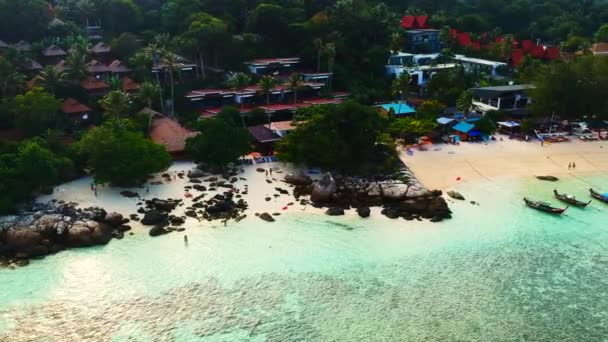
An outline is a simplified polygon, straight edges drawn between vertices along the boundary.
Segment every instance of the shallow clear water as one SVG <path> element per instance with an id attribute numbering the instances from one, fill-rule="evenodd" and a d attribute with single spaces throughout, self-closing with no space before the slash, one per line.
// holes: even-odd
<path id="1" fill-rule="evenodd" d="M 556 184 L 533 181 L 508 181 L 460 186 L 467 199 L 481 202 L 479 207 L 466 202 L 452 203 L 455 219 L 439 224 L 387 220 L 376 213 L 370 221 L 352 217 L 333 218 L 307 213 L 282 216 L 272 225 L 253 218 L 222 228 L 188 227 L 189 246 L 184 245 L 182 232 L 151 239 L 144 229 L 135 229 L 135 235 L 102 247 L 67 251 L 16 270 L 0 270 L 0 341 L 58 340 L 171 341 L 605 341 L 608 334 L 608 205 L 595 202 L 585 209 L 570 208 L 565 216 L 555 217 L 526 208 L 520 199 L 525 195 L 559 204 L 551 197 L 554 186 L 585 199 L 590 185 L 608 191 L 604 176 L 565 180 Z"/>

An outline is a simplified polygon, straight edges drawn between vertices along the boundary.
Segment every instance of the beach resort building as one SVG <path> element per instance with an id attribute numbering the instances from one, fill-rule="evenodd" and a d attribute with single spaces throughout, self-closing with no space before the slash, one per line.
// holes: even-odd
<path id="1" fill-rule="evenodd" d="M 256 151 L 260 151 L 264 154 L 270 154 L 274 148 L 275 143 L 290 132 L 294 130 L 297 126 L 293 121 L 289 120 L 290 121 L 280 121 L 267 124 L 259 125 L 248 127 L 248 129 L 254 141 Z"/>
<path id="2" fill-rule="evenodd" d="M 429 53 L 439 52 L 441 49 L 440 30 L 430 28 L 428 23 L 429 17 L 425 15 L 419 16 L 406 15 L 402 19 L 400 24 L 401 28 L 405 29 L 405 50 L 414 52 Z"/>
<path id="3" fill-rule="evenodd" d="M 385 67 L 386 74 L 392 78 L 396 78 L 406 71 L 412 78 L 414 84 L 421 86 L 425 84 L 438 72 L 445 70 L 454 68 L 461 65 L 465 71 L 473 73 L 483 73 L 495 79 L 505 78 L 500 74 L 501 68 L 507 68 L 506 63 L 468 57 L 463 55 L 455 55 L 446 63 L 438 63 L 437 60 L 440 56 L 440 53 L 430 54 L 416 54 L 399 52 L 390 56 Z"/>
<path id="4" fill-rule="evenodd" d="M 608 43 L 594 43 L 591 48 L 591 53 L 592 51 L 593 55 L 597 55 L 608 56 Z"/>
<path id="5" fill-rule="evenodd" d="M 533 88 L 533 85 L 510 85 L 506 86 L 483 87 L 473 88 L 469 90 L 473 95 L 472 111 L 482 115 L 490 111 L 501 111 L 508 112 L 513 115 L 524 115 L 526 112 L 526 108 L 532 101 L 528 91 Z"/>
<path id="6" fill-rule="evenodd" d="M 169 153 L 174 157 L 178 157 L 183 156 L 185 150 L 187 138 L 188 139 L 199 134 L 199 132 L 194 132 L 189 130 L 181 125 L 175 120 L 165 116 L 160 113 L 148 108 L 141 110 L 141 113 L 144 113 L 150 116 L 150 120 L 149 135 L 151 140 L 156 143 L 164 146 Z"/>
<path id="7" fill-rule="evenodd" d="M 414 108 L 410 107 L 407 103 L 403 102 L 395 102 L 391 103 L 387 103 L 378 105 L 375 107 L 379 108 L 380 112 L 386 114 L 391 114 L 397 117 L 403 117 L 415 115 L 416 112 Z"/>
<path id="8" fill-rule="evenodd" d="M 68 98 L 62 102 L 61 111 L 67 118 L 71 122 L 77 124 L 83 123 L 90 119 L 90 117 L 92 110 L 91 108 L 72 98 Z"/>

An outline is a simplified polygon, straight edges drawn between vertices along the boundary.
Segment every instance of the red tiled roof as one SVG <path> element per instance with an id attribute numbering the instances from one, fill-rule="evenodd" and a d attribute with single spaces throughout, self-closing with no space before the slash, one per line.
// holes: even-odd
<path id="1" fill-rule="evenodd" d="M 271 112 L 281 111 L 294 110 L 295 108 L 296 107 L 292 105 L 274 104 L 270 104 L 272 105 L 268 105 L 260 106 L 260 108 L 266 111 Z"/>
<path id="2" fill-rule="evenodd" d="M 592 45 L 591 51 L 595 54 L 607 54 L 608 52 L 608 43 L 596 43 Z"/>
<path id="3" fill-rule="evenodd" d="M 561 54 L 560 55 L 560 50 L 556 47 L 547 47 L 545 51 L 544 57 L 545 59 L 554 60 L 560 58 Z"/>
<path id="4" fill-rule="evenodd" d="M 72 98 L 68 98 L 62 103 L 61 110 L 62 112 L 66 114 L 77 114 L 92 111 L 90 110 L 92 109 L 87 106 Z"/>
<path id="5" fill-rule="evenodd" d="M 469 33 L 465 32 L 461 33 L 457 33 L 456 38 L 460 46 L 470 46 L 473 44 Z"/>
<path id="6" fill-rule="evenodd" d="M 415 16 L 411 16 L 407 15 L 409 16 L 404 16 L 401 21 L 401 27 L 405 29 L 413 29 L 415 26 L 416 20 Z"/>
<path id="7" fill-rule="evenodd" d="M 111 88 L 108 84 L 93 77 L 88 77 L 83 80 L 82 80 L 80 84 L 82 88 L 89 91 L 94 90 L 101 90 Z"/>
<path id="8" fill-rule="evenodd" d="M 231 90 L 221 89 L 201 89 L 197 90 L 193 90 L 185 96 L 188 98 L 194 98 L 212 96 L 234 95 L 235 92 Z"/>
<path id="9" fill-rule="evenodd" d="M 149 134 L 151 140 L 158 144 L 164 145 L 168 152 L 173 153 L 185 151 L 186 140 L 199 134 L 198 132 L 193 132 L 180 125 L 178 122 L 167 117 L 161 116 L 159 113 L 152 121 Z M 154 115 L 152 111 L 151 115 Z"/>
<path id="10" fill-rule="evenodd" d="M 416 20 L 418 27 L 422 29 L 427 28 L 428 21 L 429 17 L 425 15 L 421 16 L 416 16 Z"/>
<path id="11" fill-rule="evenodd" d="M 125 91 L 134 91 L 139 89 L 140 87 L 139 83 L 136 82 L 130 78 L 125 76 L 125 77 L 122 78 L 122 89 Z"/>
<path id="12" fill-rule="evenodd" d="M 334 104 L 338 104 L 343 102 L 343 99 L 310 99 L 308 100 L 302 101 L 307 104 L 315 105 Z"/>

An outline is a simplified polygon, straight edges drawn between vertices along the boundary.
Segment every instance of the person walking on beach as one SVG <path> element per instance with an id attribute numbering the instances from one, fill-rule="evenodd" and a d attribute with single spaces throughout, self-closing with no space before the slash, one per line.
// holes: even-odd
<path id="1" fill-rule="evenodd" d="M 572 164 L 572 168 L 575 169 L 576 167 L 576 165 L 574 161 Z"/>
<path id="2" fill-rule="evenodd" d="M 146 186 L 146 193 L 149 194 L 150 192 L 149 186 Z"/>
<path id="3" fill-rule="evenodd" d="M 184 235 L 184 245 L 187 246 L 188 246 L 188 236 L 186 235 Z"/>
<path id="4" fill-rule="evenodd" d="M 568 170 L 570 170 L 572 166 L 572 163 L 569 163 L 568 166 Z"/>
<path id="5" fill-rule="evenodd" d="M 269 174 L 269 173 L 268 169 L 265 169 L 265 174 L 267 178 Z"/>
<path id="6" fill-rule="evenodd" d="M 96 198 L 98 196 L 97 187 L 95 184 L 94 189 L 94 194 Z"/>

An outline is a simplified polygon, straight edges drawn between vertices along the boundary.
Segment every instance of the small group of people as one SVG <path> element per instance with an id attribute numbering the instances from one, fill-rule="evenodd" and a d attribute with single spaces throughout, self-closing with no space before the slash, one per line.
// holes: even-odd
<path id="1" fill-rule="evenodd" d="M 266 177 L 270 176 L 271 177 L 273 176 L 273 172 L 272 168 L 267 168 L 269 169 L 265 169 L 265 173 Z"/>
<path id="2" fill-rule="evenodd" d="M 568 168 L 569 170 L 574 169 L 576 169 L 576 164 L 575 162 L 571 162 L 570 164 L 569 162 Z"/>

